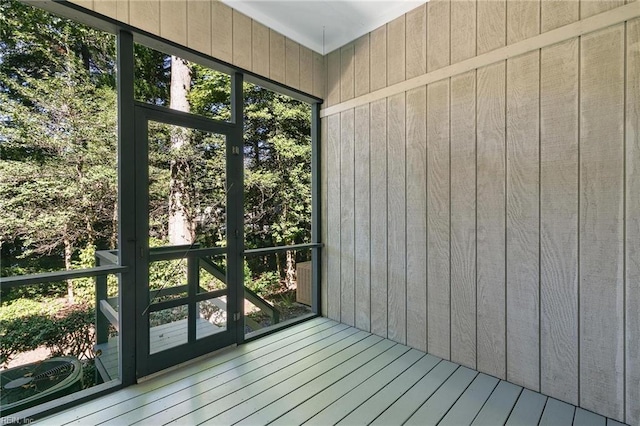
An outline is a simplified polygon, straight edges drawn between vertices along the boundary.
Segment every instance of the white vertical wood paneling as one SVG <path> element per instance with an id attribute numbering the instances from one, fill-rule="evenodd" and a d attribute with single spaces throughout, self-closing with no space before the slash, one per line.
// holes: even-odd
<path id="1" fill-rule="evenodd" d="M 130 21 L 129 6 L 129 0 L 116 0 L 117 5 L 116 6 L 117 19 L 122 22 L 129 23 Z"/>
<path id="2" fill-rule="evenodd" d="M 580 0 L 541 0 L 541 31 L 544 32 L 569 24 L 578 20 L 579 16 Z"/>
<path id="3" fill-rule="evenodd" d="M 541 392 L 573 404 L 578 402 L 578 246 L 578 39 L 574 39 L 543 49 L 541 53 L 540 157 L 541 163 L 541 218 L 540 296 L 541 312 Z"/>
<path id="4" fill-rule="evenodd" d="M 155 34 L 160 34 L 160 0 L 136 0 L 130 2 L 129 6 L 130 10 L 130 24 L 135 27 L 149 32 Z"/>
<path id="5" fill-rule="evenodd" d="M 512 44 L 539 34 L 540 30 L 540 0 L 507 0 L 507 44 Z"/>
<path id="6" fill-rule="evenodd" d="M 321 121 L 321 143 L 320 147 L 321 159 L 320 165 L 321 171 L 321 228 L 322 241 L 326 244 L 328 243 L 328 206 L 329 202 L 328 197 L 328 142 L 328 118 Z M 328 263 L 327 248 L 322 250 L 321 263 L 321 312 L 323 316 L 328 317 L 328 275 Z"/>
<path id="7" fill-rule="evenodd" d="M 506 0 L 477 0 L 477 54 L 481 54 L 495 49 L 504 46 L 506 42 Z"/>
<path id="8" fill-rule="evenodd" d="M 500 63 L 477 70 L 477 237 L 477 365 L 479 370 L 504 379 L 506 375 L 505 272 L 506 253 L 505 240 L 505 75 L 505 62 Z"/>
<path id="9" fill-rule="evenodd" d="M 113 0 L 102 0 L 93 3 L 93 10 L 96 12 L 114 19 L 117 19 L 117 1 Z"/>
<path id="10" fill-rule="evenodd" d="M 252 20 L 247 16 L 233 9 L 233 38 L 232 43 L 233 47 L 232 51 L 233 55 L 233 63 L 238 66 L 245 69 L 250 70 L 252 62 Z"/>
<path id="11" fill-rule="evenodd" d="M 355 325 L 355 267 L 354 258 L 355 254 L 354 189 L 354 110 L 348 110 L 341 113 L 340 168 L 340 269 L 341 322 L 352 326 Z"/>
<path id="12" fill-rule="evenodd" d="M 300 45 L 294 41 L 286 37 L 285 42 L 285 81 L 288 86 L 298 89 L 300 81 L 300 60 L 299 53 Z"/>
<path id="13" fill-rule="evenodd" d="M 160 36 L 182 45 L 187 45 L 187 6 L 186 2 L 170 2 L 162 1 L 160 4 Z"/>
<path id="14" fill-rule="evenodd" d="M 407 92 L 406 97 L 406 182 L 407 258 L 406 262 L 407 274 L 407 345 L 425 351 L 427 350 L 427 271 L 426 267 L 427 261 L 426 240 L 427 236 L 426 215 L 426 184 L 427 180 L 426 147 L 426 86 Z"/>
<path id="15" fill-rule="evenodd" d="M 313 93 L 313 52 L 308 48 L 300 45 L 299 56 L 299 89 L 306 93 Z"/>
<path id="16" fill-rule="evenodd" d="M 539 390 L 539 130 L 539 52 L 535 51 L 507 61 L 507 77 L 506 86 L 507 126 L 506 130 L 507 150 L 507 344 L 507 380 L 533 390 Z"/>
<path id="17" fill-rule="evenodd" d="M 388 262 L 387 272 L 388 294 L 388 337 L 393 340 L 402 343 L 406 342 L 406 241 L 406 171 L 405 118 L 406 100 L 404 92 L 389 98 L 387 118 L 388 123 L 387 156 L 388 171 L 387 178 L 388 208 L 387 226 Z"/>
<path id="18" fill-rule="evenodd" d="M 388 289 L 387 282 L 387 255 L 388 251 L 387 240 L 387 168 L 387 100 L 385 99 L 370 104 L 370 156 L 371 178 L 371 332 L 384 337 L 387 337 L 387 293 Z"/>
<path id="19" fill-rule="evenodd" d="M 370 105 L 364 105 L 355 109 L 355 139 L 354 143 L 355 157 L 355 182 L 354 186 L 355 196 L 355 326 L 369 332 L 371 328 L 371 243 L 370 176 Z"/>
<path id="20" fill-rule="evenodd" d="M 426 27 L 427 23 L 426 14 L 426 3 L 407 13 L 406 18 L 406 78 L 409 79 L 426 73 L 426 54 L 427 42 Z"/>
<path id="21" fill-rule="evenodd" d="M 640 18 L 627 22 L 627 36 L 626 111 L 626 125 L 625 129 L 626 143 L 626 233 L 625 240 L 626 256 L 626 304 L 625 308 L 626 316 L 626 414 L 625 421 L 629 424 L 640 424 L 640 263 Z"/>
<path id="22" fill-rule="evenodd" d="M 269 65 L 269 74 L 270 78 L 278 82 L 285 83 L 285 37 L 277 32 L 270 30 L 269 35 L 270 56 Z"/>
<path id="23" fill-rule="evenodd" d="M 405 36 L 406 30 L 405 15 L 402 15 L 387 24 L 387 85 L 391 85 L 405 80 L 406 76 L 406 53 Z"/>
<path id="24" fill-rule="evenodd" d="M 260 75 L 268 76 L 270 71 L 270 49 L 269 28 L 261 24 L 256 21 L 252 21 L 252 71 Z"/>
<path id="25" fill-rule="evenodd" d="M 341 93 L 341 52 L 339 48 L 327 55 L 327 79 L 328 83 L 326 99 L 327 105 L 334 105 L 340 102 Z"/>
<path id="26" fill-rule="evenodd" d="M 370 33 L 370 90 L 373 91 L 387 86 L 387 26 L 382 26 Z"/>
<path id="27" fill-rule="evenodd" d="M 580 102 L 580 320 L 580 404 L 585 408 L 619 419 L 623 414 L 623 372 L 624 360 L 623 311 L 623 179 L 624 55 L 624 23 L 581 37 Z"/>
<path id="28" fill-rule="evenodd" d="M 472 71 L 451 79 L 451 254 L 451 360 L 471 368 L 476 368 L 476 123 L 476 72 Z M 453 1 L 452 7 L 458 2 Z"/>
<path id="29" fill-rule="evenodd" d="M 341 73 L 340 92 L 341 102 L 354 98 L 354 60 L 355 53 L 354 44 L 352 43 L 345 46 L 340 49 L 341 57 Z"/>
<path id="30" fill-rule="evenodd" d="M 427 276 L 428 330 L 427 335 L 429 352 L 437 356 L 448 359 L 450 355 L 450 186 L 449 101 L 449 80 L 444 80 L 427 86 Z"/>
<path id="31" fill-rule="evenodd" d="M 313 94 L 319 98 L 323 98 L 326 96 L 325 91 L 326 81 L 325 64 L 324 62 L 325 60 L 323 56 L 313 51 Z"/>
<path id="32" fill-rule="evenodd" d="M 188 47 L 208 55 L 212 54 L 211 53 L 211 2 L 207 1 L 187 0 L 187 43 Z"/>
<path id="33" fill-rule="evenodd" d="M 341 156 L 340 144 L 341 130 L 340 115 L 328 117 L 328 130 L 327 183 L 328 190 L 327 197 L 328 210 L 327 215 L 327 238 L 323 252 L 328 261 L 327 272 L 328 313 L 329 318 L 340 321 L 341 311 L 341 260 L 340 256 L 341 210 L 340 179 L 341 175 L 340 168 Z"/>
<path id="34" fill-rule="evenodd" d="M 580 0 L 580 19 L 584 19 L 591 16 L 595 15 L 614 8 L 625 4 L 625 0 L 599 0 L 595 1 L 591 0 Z"/>
<path id="35" fill-rule="evenodd" d="M 450 14 L 451 0 L 432 0 L 427 3 L 427 71 L 430 72 L 450 64 Z"/>
<path id="36" fill-rule="evenodd" d="M 476 0 L 455 0 L 451 2 L 451 39 L 450 43 L 451 55 L 451 63 L 453 64 L 472 57 L 476 56 L 476 12 L 477 4 Z"/>
<path id="37" fill-rule="evenodd" d="M 211 7 L 212 31 L 212 56 L 227 62 L 232 62 L 233 44 L 233 10 L 228 6 L 218 0 L 211 0 Z M 137 0 L 132 0 L 130 4 L 137 3 Z"/>
<path id="38" fill-rule="evenodd" d="M 640 273 L 635 259 L 638 215 L 637 139 L 638 21 L 624 32 L 623 25 L 568 41 L 383 99 L 356 109 L 352 125 L 342 126 L 342 141 L 353 128 L 353 147 L 340 145 L 342 155 L 340 203 L 353 203 L 353 245 L 350 213 L 340 206 L 342 245 L 349 246 L 337 268 L 342 274 L 341 315 L 357 326 L 463 364 L 619 419 L 637 422 L 640 351 L 630 347 L 640 339 L 635 307 L 640 296 L 635 277 Z M 581 8 L 584 16 L 611 8 L 616 2 L 529 0 L 433 0 L 327 56 L 329 105 L 335 104 L 527 38 L 576 21 Z M 625 98 L 623 74 L 627 77 Z M 623 48 L 627 48 L 626 69 Z"/>
<path id="39" fill-rule="evenodd" d="M 355 97 L 360 96 L 370 92 L 370 55 L 369 34 L 366 34 L 355 41 L 354 68 L 355 76 L 354 86 Z"/>

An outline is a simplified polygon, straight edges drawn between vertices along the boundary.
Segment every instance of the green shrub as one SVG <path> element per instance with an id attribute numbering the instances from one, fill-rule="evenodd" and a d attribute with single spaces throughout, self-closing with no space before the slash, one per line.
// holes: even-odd
<path id="1" fill-rule="evenodd" d="M 279 274 L 277 272 L 270 271 L 261 273 L 257 278 L 247 282 L 247 287 L 261 296 L 269 296 L 279 292 L 281 288 L 281 283 Z"/>
<path id="2" fill-rule="evenodd" d="M 95 329 L 93 325 L 95 312 L 93 308 L 85 304 L 72 306 L 53 313 L 38 313 L 25 316 L 8 317 L 3 306 L 3 316 L 0 320 L 0 364 L 6 364 L 11 358 L 20 353 L 36 349 L 41 346 L 47 347 L 53 356 L 74 356 L 80 359 L 89 359 L 93 357 L 93 347 L 95 340 Z"/>

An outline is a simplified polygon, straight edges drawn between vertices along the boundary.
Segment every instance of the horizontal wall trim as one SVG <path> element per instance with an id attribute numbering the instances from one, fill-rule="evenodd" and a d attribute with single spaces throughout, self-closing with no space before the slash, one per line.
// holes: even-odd
<path id="1" fill-rule="evenodd" d="M 378 90 L 323 109 L 319 112 L 322 118 L 326 117 L 404 92 L 441 80 L 445 79 L 501 61 L 568 40 L 589 33 L 636 18 L 640 16 L 640 0 L 631 3 L 544 33 L 530 38 L 474 57 Z"/>

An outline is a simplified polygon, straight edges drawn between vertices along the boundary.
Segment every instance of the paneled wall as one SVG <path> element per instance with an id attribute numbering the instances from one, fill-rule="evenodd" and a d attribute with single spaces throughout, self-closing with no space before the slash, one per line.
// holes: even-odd
<path id="1" fill-rule="evenodd" d="M 323 112 L 323 223 L 325 247 L 323 281 L 325 307 L 327 316 L 631 424 L 640 424 L 640 14 L 640 4 L 615 1 L 434 0 L 327 55 L 327 106 Z"/>
<path id="2" fill-rule="evenodd" d="M 324 61 L 323 56 L 297 43 L 257 22 L 217 0 L 71 0 L 75 3 L 109 17 L 203 53 L 275 81 L 321 98 L 324 97 L 326 80 Z"/>

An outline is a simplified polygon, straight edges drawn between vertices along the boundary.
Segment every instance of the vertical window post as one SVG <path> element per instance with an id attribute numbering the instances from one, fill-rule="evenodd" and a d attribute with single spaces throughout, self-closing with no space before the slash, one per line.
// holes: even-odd
<path id="1" fill-rule="evenodd" d="M 120 30 L 117 36 L 117 86 L 118 108 L 118 246 L 119 264 L 130 268 L 120 275 L 119 290 L 119 320 L 121 325 L 119 334 L 120 362 L 120 377 L 124 387 L 136 382 L 136 360 L 135 356 L 136 340 L 136 289 L 135 285 L 136 271 L 136 199 L 134 186 L 136 163 L 135 157 L 134 82 L 134 46 L 132 33 Z"/>

